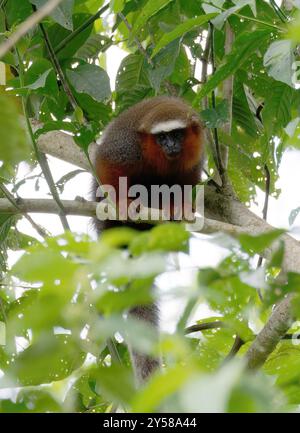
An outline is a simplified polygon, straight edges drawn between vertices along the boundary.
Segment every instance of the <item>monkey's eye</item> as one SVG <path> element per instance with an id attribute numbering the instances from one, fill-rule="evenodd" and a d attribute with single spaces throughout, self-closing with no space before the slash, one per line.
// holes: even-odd
<path id="1" fill-rule="evenodd" d="M 159 141 L 163 141 L 166 140 L 167 136 L 167 134 L 165 133 L 160 133 L 156 135 L 156 136 Z"/>
<path id="2" fill-rule="evenodd" d="M 162 132 L 160 133 L 159 133 L 155 135 L 156 139 L 157 142 L 162 145 L 167 142 L 168 137 L 167 134 L 167 133 Z"/>
<path id="3" fill-rule="evenodd" d="M 173 130 L 172 133 L 173 137 L 177 140 L 178 140 L 182 139 L 185 133 L 185 130 L 183 129 L 176 129 L 178 130 Z"/>

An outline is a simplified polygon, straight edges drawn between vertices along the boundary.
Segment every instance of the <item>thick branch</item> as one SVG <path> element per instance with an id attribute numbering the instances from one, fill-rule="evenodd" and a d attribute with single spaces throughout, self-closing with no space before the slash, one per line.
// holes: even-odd
<path id="1" fill-rule="evenodd" d="M 291 326 L 293 319 L 291 313 L 291 305 L 292 295 L 289 295 L 277 305 L 267 323 L 258 335 L 249 349 L 246 355 L 247 365 L 248 369 L 256 369 L 262 366 L 268 357 L 274 350 L 279 341 L 281 340 Z"/>
<path id="2" fill-rule="evenodd" d="M 34 213 L 42 213 L 57 214 L 58 210 L 56 202 L 52 199 L 18 199 L 17 202 L 18 207 L 16 208 L 8 199 L 0 198 L 0 214 L 7 213 L 11 214 Z M 64 207 L 66 214 L 70 215 L 87 216 L 91 217 L 95 216 L 97 203 L 78 199 L 79 200 L 61 200 Z"/>
<path id="3" fill-rule="evenodd" d="M 67 162 L 75 165 L 88 171 L 90 170 L 89 164 L 85 155 L 83 151 L 76 144 L 73 139 L 72 135 L 59 131 L 52 131 L 44 134 L 39 137 L 37 141 L 40 151 Z M 92 161 L 95 159 L 95 155 L 97 146 L 96 143 L 92 143 L 89 147 L 89 154 Z M 34 130 L 38 129 L 42 125 L 38 122 L 32 121 Z"/>

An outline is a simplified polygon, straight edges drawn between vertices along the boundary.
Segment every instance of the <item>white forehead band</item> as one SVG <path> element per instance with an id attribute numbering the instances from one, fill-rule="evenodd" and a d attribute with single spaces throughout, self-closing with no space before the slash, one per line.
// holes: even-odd
<path id="1" fill-rule="evenodd" d="M 151 134 L 155 134 L 163 132 L 169 132 L 173 130 L 185 128 L 187 126 L 185 122 L 181 120 L 170 120 L 166 121 L 160 122 L 154 125 L 151 129 Z"/>

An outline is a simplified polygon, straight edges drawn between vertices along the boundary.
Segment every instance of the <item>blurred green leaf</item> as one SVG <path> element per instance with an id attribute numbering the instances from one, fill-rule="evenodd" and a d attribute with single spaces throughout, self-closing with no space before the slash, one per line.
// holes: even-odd
<path id="1" fill-rule="evenodd" d="M 76 69 L 72 69 L 67 70 L 67 76 L 70 82 L 75 89 L 79 93 L 86 93 L 98 102 L 102 102 L 109 98 L 111 92 L 110 89 L 110 83 L 109 78 L 106 71 L 99 67 L 95 65 L 87 64 L 81 64 Z"/>
<path id="2" fill-rule="evenodd" d="M 150 18 L 156 14 L 163 8 L 173 0 L 148 0 L 146 4 L 136 19 L 133 26 L 133 34 L 137 34 L 139 30 L 143 27 Z"/>
<path id="3" fill-rule="evenodd" d="M 186 252 L 188 249 L 188 242 L 190 235 L 185 229 L 184 225 L 173 223 L 166 223 L 155 227 L 149 231 L 141 234 L 134 239 L 133 240 L 130 245 L 130 251 L 135 255 L 139 255 L 144 252 L 149 251 L 182 251 Z"/>
<path id="4" fill-rule="evenodd" d="M 30 149 L 26 134 L 21 124 L 19 111 L 14 98 L 0 94 L 0 129 L 1 139 L 0 146 L 1 160 L 3 164 L 0 168 L 0 173 L 5 170 L 6 166 L 13 166 L 21 161 L 28 159 L 30 154 Z"/>
<path id="5" fill-rule="evenodd" d="M 57 6 L 51 14 L 51 17 L 58 23 L 62 26 L 66 28 L 66 29 L 73 30 L 72 13 L 74 5 L 74 0 L 64 0 L 61 4 Z M 29 1 L 33 4 L 39 9 L 47 3 L 47 0 L 31 0 Z"/>
<path id="6" fill-rule="evenodd" d="M 156 55 L 165 47 L 176 39 L 182 37 L 186 33 L 192 30 L 196 29 L 201 25 L 206 23 L 213 18 L 217 14 L 206 14 L 201 16 L 190 19 L 178 25 L 171 31 L 165 34 L 159 41 L 156 45 L 154 51 L 153 49 L 152 58 Z"/>
<path id="7" fill-rule="evenodd" d="M 229 111 L 228 106 L 228 102 L 224 99 L 220 104 L 216 105 L 216 109 L 207 109 L 202 111 L 201 113 L 201 117 L 205 124 L 208 128 L 218 128 L 228 121 Z"/>
<path id="8" fill-rule="evenodd" d="M 275 229 L 266 233 L 258 235 L 254 235 L 242 234 L 238 236 L 240 242 L 243 249 L 250 254 L 254 252 L 257 253 L 261 253 L 267 248 L 272 245 L 272 243 L 278 239 L 286 231 L 281 229 Z"/>
<path id="9" fill-rule="evenodd" d="M 293 76 L 294 75 L 293 66 L 295 63 L 295 58 L 293 50 L 293 45 L 291 40 L 285 39 L 272 42 L 264 56 L 264 64 L 270 76 L 277 80 L 287 84 L 291 87 L 294 87 Z"/>

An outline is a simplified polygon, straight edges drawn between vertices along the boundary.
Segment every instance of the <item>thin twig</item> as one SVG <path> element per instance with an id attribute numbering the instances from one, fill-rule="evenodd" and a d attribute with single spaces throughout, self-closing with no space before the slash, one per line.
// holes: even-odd
<path id="1" fill-rule="evenodd" d="M 201 72 L 201 83 L 205 84 L 207 82 L 209 58 L 211 46 L 211 29 L 209 26 L 208 30 L 205 43 L 203 54 L 201 58 L 202 67 Z M 218 167 L 218 160 L 215 143 L 212 133 L 211 129 L 205 127 L 205 135 L 207 139 L 207 143 L 209 144 L 214 162 L 215 166 Z M 202 100 L 202 109 L 204 110 L 210 108 L 207 94 Z M 218 188 L 220 186 L 217 184 Z"/>
<path id="2" fill-rule="evenodd" d="M 30 215 L 29 215 L 25 212 L 19 207 L 17 202 L 14 197 L 10 192 L 5 186 L 3 183 L 0 183 L 0 188 L 3 193 L 7 198 L 12 205 L 22 214 L 37 232 L 41 237 L 46 238 L 48 235 L 47 231 L 33 220 Z"/>
<path id="3" fill-rule="evenodd" d="M 230 351 L 224 360 L 224 362 L 228 362 L 230 360 L 237 354 L 240 349 L 245 343 L 238 335 L 235 338 L 233 345 Z"/>
<path id="4" fill-rule="evenodd" d="M 226 180 L 224 175 L 225 171 L 223 164 L 221 153 L 220 145 L 219 141 L 218 132 L 217 128 L 213 128 L 213 133 L 215 145 L 217 160 L 217 167 L 222 183 L 223 187 L 225 184 L 225 180 Z M 209 24 L 211 36 L 211 48 L 210 52 L 211 56 L 212 71 L 213 75 L 216 71 L 215 61 L 214 42 L 214 27 L 212 23 L 210 22 Z M 215 90 L 213 90 L 211 96 L 212 104 L 212 108 L 216 110 L 216 103 Z"/>
<path id="5" fill-rule="evenodd" d="M 37 145 L 32 128 L 27 109 L 26 102 L 24 96 L 22 96 L 22 104 L 28 131 L 35 154 L 37 160 L 41 168 L 51 193 L 58 207 L 59 216 L 64 230 L 68 230 L 70 229 L 63 206 L 56 188 L 48 162 L 45 154 L 41 153 Z M 23 65 L 21 57 L 17 48 L 16 49 L 19 65 L 19 70 L 20 84 L 22 88 L 24 86 Z"/>
<path id="6" fill-rule="evenodd" d="M 57 54 L 64 48 L 77 36 L 86 29 L 92 24 L 109 8 L 109 4 L 108 4 L 106 5 L 105 5 L 97 12 L 86 21 L 80 26 L 59 43 L 55 49 L 55 54 Z"/>
<path id="7" fill-rule="evenodd" d="M 281 21 L 282 22 L 284 23 L 288 21 L 288 17 L 287 16 L 277 3 L 276 4 L 275 0 L 270 0 L 270 3 L 274 10 L 274 11 Z"/>
<path id="8" fill-rule="evenodd" d="M 201 81 L 204 85 L 207 81 L 208 71 L 209 56 L 211 47 L 211 29 L 209 26 L 207 33 L 205 44 L 202 57 L 201 58 L 202 67 L 201 74 Z M 208 99 L 207 95 L 203 98 L 202 105 L 203 109 L 205 109 L 209 108 Z"/>
<path id="9" fill-rule="evenodd" d="M 236 16 L 242 19 L 248 21 L 246 20 L 250 21 L 275 29 L 280 32 L 284 32 L 285 31 L 284 28 L 282 28 L 280 27 L 265 21 L 260 20 L 252 17 L 246 16 L 236 12 L 233 12 L 232 15 Z M 228 9 L 215 5 L 213 6 L 221 11 L 222 11 L 226 12 Z"/>
<path id="10" fill-rule="evenodd" d="M 0 45 L 0 58 L 2 58 L 8 51 L 14 47 L 21 38 L 27 34 L 30 30 L 47 16 L 60 4 L 62 0 L 49 0 L 46 4 L 41 7 L 33 14 L 27 18 L 7 40 Z"/>
<path id="11" fill-rule="evenodd" d="M 271 177 L 269 169 L 267 164 L 265 164 L 264 167 L 265 172 L 266 176 L 265 196 L 264 202 L 263 212 L 263 218 L 266 222 L 267 220 L 268 210 L 270 191 Z M 258 268 L 262 266 L 263 261 L 263 257 L 261 255 L 258 260 L 257 267 Z M 258 293 L 261 300 L 262 300 L 262 295 L 260 290 L 258 290 Z"/>
<path id="12" fill-rule="evenodd" d="M 186 328 L 184 332 L 186 336 L 187 335 L 196 332 L 200 332 L 204 330 L 216 329 L 223 328 L 227 327 L 226 323 L 222 321 L 215 321 L 213 322 L 208 322 L 192 325 Z"/>
<path id="13" fill-rule="evenodd" d="M 134 40 L 139 50 L 143 55 L 151 66 L 154 67 L 154 64 L 151 58 L 147 52 L 142 45 L 138 38 L 135 35 Z M 129 31 L 130 32 L 132 32 L 132 27 L 125 16 L 120 12 L 118 14 L 121 19 L 122 20 Z"/>
<path id="14" fill-rule="evenodd" d="M 40 22 L 39 26 L 42 32 L 49 55 L 50 58 L 56 72 L 59 77 L 60 81 L 72 107 L 75 110 L 79 107 L 74 96 L 66 79 L 63 71 L 57 58 L 47 33 L 43 24 L 41 23 Z M 32 5 L 33 10 L 36 10 L 36 6 Z"/>

